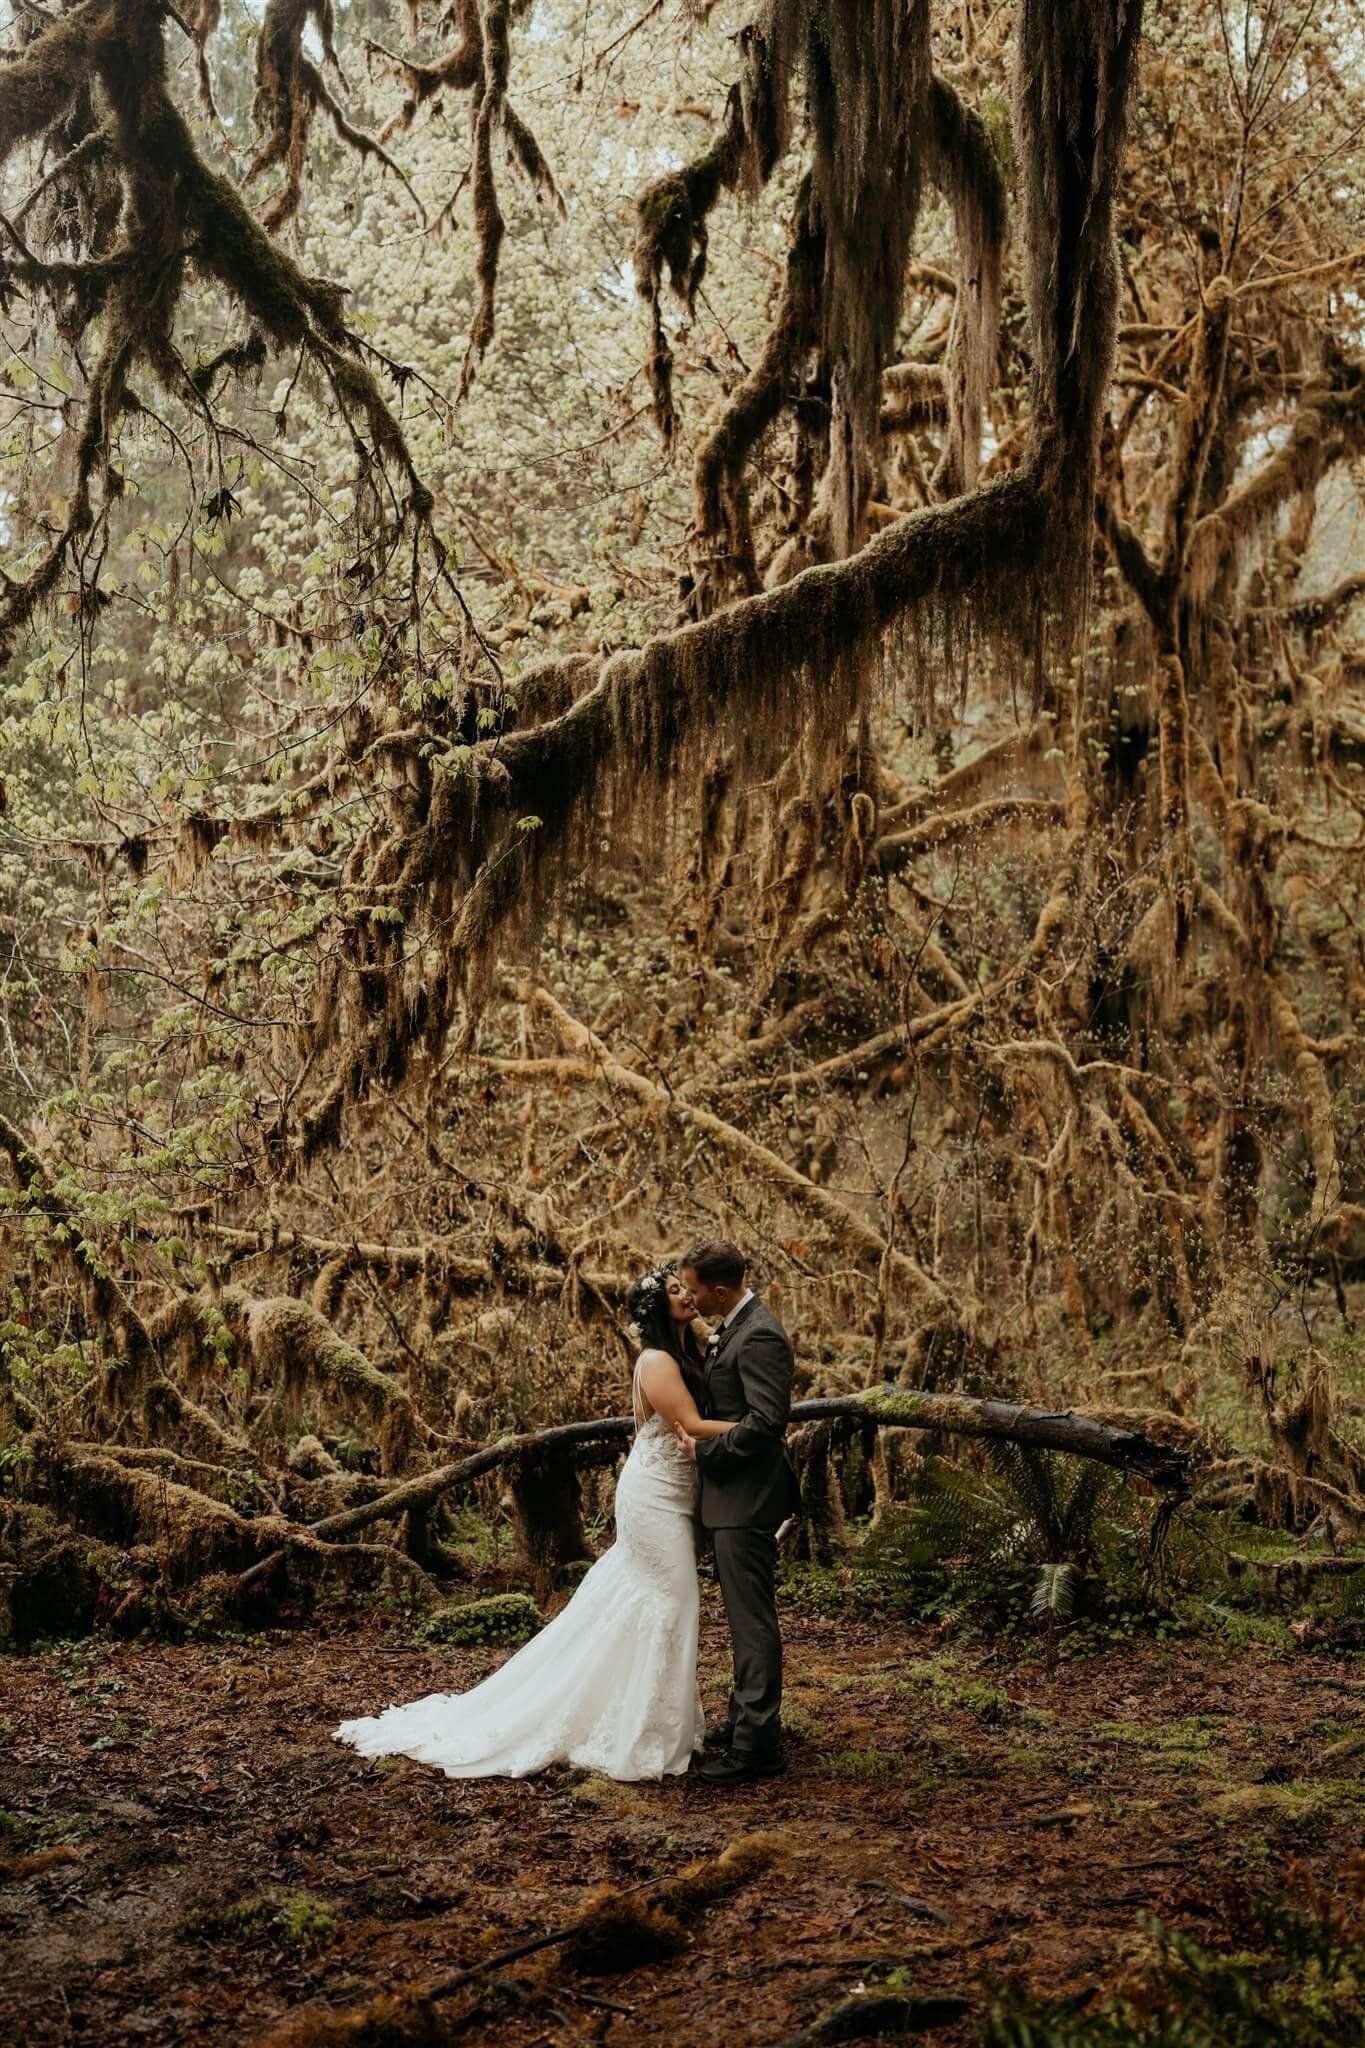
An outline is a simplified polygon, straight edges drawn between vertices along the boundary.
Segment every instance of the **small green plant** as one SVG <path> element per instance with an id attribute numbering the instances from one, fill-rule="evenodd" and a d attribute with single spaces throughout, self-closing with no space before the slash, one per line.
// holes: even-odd
<path id="1" fill-rule="evenodd" d="M 855 1569 L 856 1596 L 879 1598 L 894 1611 L 925 1617 L 941 1612 L 950 1595 L 950 1582 L 934 1532 L 926 1528 L 916 1507 L 887 1509 L 867 1534 L 858 1553 Z"/>
<path id="2" fill-rule="evenodd" d="M 958 1673 L 957 1660 L 949 1654 L 938 1658 L 911 1660 L 899 1668 L 901 1687 L 928 1687 L 939 1705 L 966 1709 L 984 1724 L 1000 1726 L 1014 1719 L 1020 1712 L 1018 1705 L 1004 1690 L 979 1679 L 961 1677 Z"/>
<path id="3" fill-rule="evenodd" d="M 1043 1621 L 1046 1631 L 1048 1669 L 1055 1667 L 1058 1624 L 1071 1619 L 1075 1609 L 1080 1579 L 1079 1567 L 1072 1561 L 1057 1563 L 1043 1563 L 1034 1586 L 1030 1602 L 1030 1611 L 1034 1619 Z"/>
<path id="4" fill-rule="evenodd" d="M 1188 1774 L 1203 1772 L 1215 1774 L 1226 1762 L 1215 1750 L 1215 1738 L 1225 1730 L 1226 1724 L 1222 1717 L 1202 1714 L 1150 1725 L 1122 1720 L 1097 1722 L 1094 1727 L 1094 1736 L 1105 1743 L 1137 1748 L 1146 1751 L 1153 1762 L 1163 1763 L 1178 1771 Z"/>
<path id="5" fill-rule="evenodd" d="M 1071 1621 L 1105 1566 L 1116 1558 L 1124 1533 L 1105 1514 L 1123 1492 L 1123 1477 L 1096 1463 L 1000 1439 L 984 1447 L 988 1471 L 984 1476 L 938 1459 L 927 1459 L 914 1476 L 910 1505 L 893 1518 L 884 1517 L 865 1545 L 862 1563 L 924 1612 L 943 1607 L 1030 1613 L 1046 1630 L 1050 1660 L 1055 1658 L 1059 1627 Z"/>
<path id="6" fill-rule="evenodd" d="M 85 1840 L 89 1831 L 79 1814 L 52 1812 L 41 1815 L 29 1812 L 0 1810 L 0 1856 L 7 1851 L 37 1851 L 59 1847 L 70 1847 Z"/>
<path id="7" fill-rule="evenodd" d="M 525 1593 L 507 1593 L 449 1607 L 423 1621 L 416 1632 L 423 1640 L 465 1647 L 512 1644 L 526 1641 L 543 1626 L 544 1617 L 532 1598 Z"/>
<path id="8" fill-rule="evenodd" d="M 779 1563 L 778 1574 L 779 1595 L 784 1605 L 817 1615 L 833 1615 L 842 1612 L 860 1598 L 860 1590 L 853 1570 L 800 1560 L 785 1560 Z"/>
<path id="9" fill-rule="evenodd" d="M 829 1759 L 828 1769 L 831 1775 L 848 1783 L 861 1784 L 884 1783 L 893 1778 L 902 1767 L 901 1761 L 894 1753 L 874 1748 L 840 1750 Z"/>
<path id="10" fill-rule="evenodd" d="M 332 1937 L 336 1933 L 337 1917 L 335 1910 L 324 1901 L 306 1891 L 287 1895 L 273 1917 L 273 1923 L 284 1940 L 296 1946 L 313 1947 Z"/>
<path id="11" fill-rule="evenodd" d="M 263 1930 L 272 1911 L 271 1901 L 264 1896 L 253 1894 L 198 1913 L 189 1923 L 189 1930 L 192 1934 L 207 1938 L 224 1937 L 229 1938 L 249 1936 Z"/>
<path id="12" fill-rule="evenodd" d="M 999 1995 L 982 2037 L 982 2048 L 1332 2048 L 1365 2034 L 1365 1916 L 1361 1913 L 1365 1860 L 1357 1857 L 1347 1872 L 1347 1896 L 1321 1888 L 1301 1869 L 1295 1872 L 1295 1896 L 1248 1907 L 1245 1947 L 1218 1954 L 1180 1931 L 1153 1919 L 1141 1923 L 1152 1945 L 1151 1960 L 1141 1977 L 1120 1995 L 1088 2011 L 1007 1991 Z"/>
<path id="13" fill-rule="evenodd" d="M 789 1737 L 801 1741 L 818 1741 L 824 1733 L 823 1724 L 802 1702 L 788 1698 L 784 1701 L 782 1715 L 784 1733 Z"/>
<path id="14" fill-rule="evenodd" d="M 327 1902 L 304 1890 L 286 1895 L 278 1901 L 264 1894 L 250 1894 L 204 1911 L 189 1921 L 189 1932 L 202 1938 L 246 1940 L 267 1932 L 296 1947 L 314 1947 L 333 1937 L 337 1928 L 337 1912 Z"/>

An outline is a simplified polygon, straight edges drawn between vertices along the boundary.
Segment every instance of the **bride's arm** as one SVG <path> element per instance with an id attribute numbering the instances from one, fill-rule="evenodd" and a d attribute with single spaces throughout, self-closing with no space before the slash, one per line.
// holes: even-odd
<path id="1" fill-rule="evenodd" d="M 732 1422 L 705 1419 L 700 1414 L 675 1360 L 664 1351 L 650 1351 L 643 1354 L 640 1366 L 640 1383 L 652 1410 L 661 1415 L 672 1425 L 680 1425 L 693 1438 L 708 1440 L 725 1434 L 736 1425 Z"/>

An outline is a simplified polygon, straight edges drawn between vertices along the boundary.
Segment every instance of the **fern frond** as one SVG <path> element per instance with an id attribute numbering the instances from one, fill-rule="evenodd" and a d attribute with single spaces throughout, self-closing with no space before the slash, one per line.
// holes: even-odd
<path id="1" fill-rule="evenodd" d="M 1031 1614 L 1036 1618 L 1050 1617 L 1055 1621 L 1067 1621 L 1074 1610 L 1080 1575 L 1079 1567 L 1073 1562 L 1043 1563 L 1033 1590 L 1030 1605 Z"/>
<path id="2" fill-rule="evenodd" d="M 989 1445 L 990 1461 L 1034 1536 L 1035 1546 L 1045 1557 L 1059 1555 L 1062 1513 L 1058 1489 L 1058 1460 L 1055 1454 L 1026 1444 L 1000 1438 Z"/>
<path id="3" fill-rule="evenodd" d="M 1097 1524 L 1101 1510 L 1123 1483 L 1122 1476 L 1095 1462 L 1081 1462 L 1062 1511 L 1056 1555 L 1073 1555 L 1081 1551 L 1092 1553 L 1096 1547 Z"/>
<path id="4" fill-rule="evenodd" d="M 1027 1532 L 1015 1505 L 959 1468 L 929 1460 L 916 1476 L 912 1512 L 920 1532 L 932 1541 L 941 1555 L 967 1553 L 980 1563 L 1003 1561 L 1016 1556 L 1023 1547 Z"/>

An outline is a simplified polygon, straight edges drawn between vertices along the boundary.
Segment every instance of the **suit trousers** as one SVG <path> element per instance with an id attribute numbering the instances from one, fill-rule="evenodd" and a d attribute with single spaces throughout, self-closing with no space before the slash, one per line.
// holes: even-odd
<path id="1" fill-rule="evenodd" d="M 774 1531 L 755 1527 L 718 1528 L 712 1531 L 717 1572 L 733 1647 L 733 1684 L 729 1708 L 733 1748 L 738 1752 L 768 1755 L 779 1747 L 781 1738 L 782 1644 L 775 1597 L 777 1545 Z"/>

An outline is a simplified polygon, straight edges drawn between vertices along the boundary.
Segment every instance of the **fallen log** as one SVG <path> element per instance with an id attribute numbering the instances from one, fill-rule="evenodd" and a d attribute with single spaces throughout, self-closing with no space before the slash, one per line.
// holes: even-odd
<path id="1" fill-rule="evenodd" d="M 855 1395 L 812 1399 L 797 1403 L 792 1410 L 793 1422 L 834 1418 L 876 1422 L 879 1426 L 915 1429 L 984 1438 L 1003 1438 L 1086 1458 L 1140 1476 L 1166 1492 L 1185 1493 L 1191 1464 L 1189 1452 L 1150 1438 L 1137 1429 L 1111 1424 L 1074 1410 L 1054 1411 L 985 1397 L 920 1391 L 886 1384 Z"/>
<path id="2" fill-rule="evenodd" d="M 260 2048 L 362 2048 L 362 2044 L 453 2042 L 468 2031 L 481 2008 L 441 2022 L 432 2009 L 474 1984 L 496 1983 L 507 1966 L 558 1948 L 563 1975 L 594 1978 L 633 1970 L 684 1950 L 702 1912 L 729 1898 L 791 1851 L 782 1836 L 757 1832 L 737 1837 L 717 1856 L 703 1858 L 674 1873 L 650 1877 L 624 1887 L 598 1885 L 564 1923 L 515 1942 L 439 1978 L 396 1993 L 386 1992 L 343 2013 L 308 2008 L 291 2016 L 266 2036 Z M 533 1975 L 513 1987 L 519 2008 L 526 2010 L 538 1987 Z M 589 1998 L 589 2002 L 611 2010 L 630 2011 L 606 2000 Z"/>
<path id="3" fill-rule="evenodd" d="M 1248 1577 L 1255 1582 L 1262 1605 L 1270 1605 L 1285 1595 L 1302 1596 L 1316 1580 L 1335 1577 L 1349 1579 L 1358 1576 L 1365 1582 L 1365 1556 L 1336 1554 L 1292 1556 L 1278 1559 L 1256 1558 L 1230 1549 L 1225 1556 L 1229 1575 L 1235 1578 Z"/>
<path id="4" fill-rule="evenodd" d="M 958 1994 L 933 1992 L 915 1996 L 872 1990 L 834 2005 L 807 2027 L 776 2042 L 775 2048 L 823 2048 L 828 2044 L 911 2036 L 938 2031 L 973 2012 L 972 2000 Z"/>
<path id="5" fill-rule="evenodd" d="M 415 1559 L 387 1543 L 359 1544 L 320 1540 L 307 1527 L 291 1524 L 279 1513 L 246 1515 L 196 1488 L 168 1478 L 163 1470 L 123 1462 L 115 1447 L 59 1446 L 40 1439 L 35 1442 L 35 1455 L 42 1468 L 46 1501 L 70 1527 L 129 1546 L 143 1545 L 156 1555 L 167 1582 L 176 1589 L 219 1572 L 237 1570 L 238 1587 L 258 1579 L 292 1548 L 332 1564 L 348 1560 L 384 1564 L 404 1573 L 423 1597 L 436 1602 L 437 1588 Z M 256 1560 L 240 1570 L 244 1559 Z"/>
<path id="6" fill-rule="evenodd" d="M 793 1423 L 833 1419 L 983 1438 L 1002 1438 L 1087 1458 L 1147 1480 L 1175 1502 L 1187 1495 L 1191 1460 L 1188 1452 L 1153 1440 L 1134 1429 L 1114 1426 L 1071 1411 L 1054 1411 L 968 1395 L 927 1392 L 887 1385 L 849 1396 L 818 1397 L 793 1404 Z M 634 1428 L 632 1417 L 616 1416 L 554 1426 L 545 1430 L 508 1437 L 456 1461 L 402 1481 L 371 1500 L 333 1513 L 297 1532 L 310 1545 L 348 1538 L 374 1522 L 430 1508 L 442 1495 L 489 1472 L 536 1455 L 629 1440 Z M 249 1568 L 238 1583 L 245 1591 L 281 1563 L 287 1543 Z"/>

